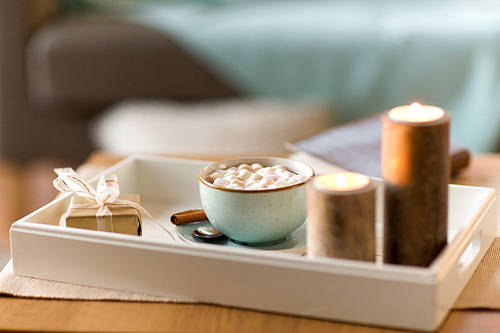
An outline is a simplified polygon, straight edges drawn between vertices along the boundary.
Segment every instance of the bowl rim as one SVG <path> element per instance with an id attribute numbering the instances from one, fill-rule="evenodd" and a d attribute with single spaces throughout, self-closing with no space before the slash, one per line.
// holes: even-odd
<path id="1" fill-rule="evenodd" d="M 228 159 L 224 160 L 216 161 L 210 164 L 201 170 L 198 175 L 199 182 L 208 187 L 218 190 L 230 192 L 245 193 L 267 193 L 287 190 L 304 185 L 315 177 L 315 172 L 313 168 L 307 164 L 303 162 L 281 157 L 269 156 L 244 156 L 244 157 Z M 207 171 L 210 168 L 217 164 L 230 163 L 236 161 L 241 161 L 237 163 L 246 163 L 241 160 L 250 160 L 255 159 L 263 160 L 268 159 L 278 160 L 300 164 L 311 170 L 311 175 L 305 180 L 295 184 L 289 185 L 282 187 L 270 189 L 252 190 L 222 188 L 214 185 L 206 180 L 202 177 Z"/>

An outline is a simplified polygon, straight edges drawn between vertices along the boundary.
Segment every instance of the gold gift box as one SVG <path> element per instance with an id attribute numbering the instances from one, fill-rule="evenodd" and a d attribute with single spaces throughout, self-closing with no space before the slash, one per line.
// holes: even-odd
<path id="1" fill-rule="evenodd" d="M 87 198 L 76 195 L 72 197 L 69 208 L 62 222 L 66 227 L 80 228 L 92 230 L 98 230 L 98 224 L 96 214 L 98 208 L 76 207 L 75 206 L 95 203 L 95 202 Z M 108 207 L 112 214 L 111 220 L 112 222 L 112 232 L 134 235 L 142 235 L 142 227 L 141 214 L 137 209 L 125 206 L 116 206 L 110 205 Z M 122 195 L 118 198 L 121 199 L 131 201 L 140 204 L 140 196 L 137 194 L 131 194 L 129 195 Z"/>

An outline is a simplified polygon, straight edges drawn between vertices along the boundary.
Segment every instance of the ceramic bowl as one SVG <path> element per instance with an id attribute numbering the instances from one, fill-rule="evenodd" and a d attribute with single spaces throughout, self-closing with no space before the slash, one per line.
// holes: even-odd
<path id="1" fill-rule="evenodd" d="M 303 224 L 306 218 L 306 197 L 305 184 L 314 177 L 314 169 L 303 163 L 284 158 L 264 157 L 248 157 L 216 162 L 203 169 L 199 175 L 199 186 L 201 202 L 209 221 L 219 230 L 234 241 L 253 245 L 277 242 L 285 238 L 296 229 Z M 206 177 L 216 170 L 239 165 L 243 163 L 250 164 L 259 163 L 266 167 L 280 164 L 286 166 L 288 170 L 307 177 L 306 181 L 280 188 L 259 190 L 240 190 L 215 187 Z"/>

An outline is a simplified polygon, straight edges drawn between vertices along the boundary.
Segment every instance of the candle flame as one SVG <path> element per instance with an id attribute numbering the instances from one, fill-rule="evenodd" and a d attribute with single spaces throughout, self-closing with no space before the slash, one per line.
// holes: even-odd
<path id="1" fill-rule="evenodd" d="M 433 121 L 437 120 L 443 117 L 445 113 L 443 109 L 433 106 L 426 105 L 422 105 L 419 103 L 415 102 L 411 104 L 403 106 L 395 107 L 389 111 L 389 117 L 394 120 L 397 120 L 410 122 L 421 123 Z"/>
<path id="2" fill-rule="evenodd" d="M 335 175 L 335 184 L 340 187 L 346 187 L 347 183 L 347 178 L 346 174 L 342 173 L 339 173 Z"/>
<path id="3" fill-rule="evenodd" d="M 415 102 L 410 105 L 409 110 L 411 112 L 418 112 L 422 110 L 422 105 L 417 102 Z"/>
<path id="4" fill-rule="evenodd" d="M 327 190 L 340 191 L 347 191 L 358 190 L 365 187 L 370 183 L 370 179 L 366 176 L 361 174 L 350 172 L 342 172 L 338 173 L 330 174 L 323 175 L 316 177 L 315 182 L 316 186 Z"/>

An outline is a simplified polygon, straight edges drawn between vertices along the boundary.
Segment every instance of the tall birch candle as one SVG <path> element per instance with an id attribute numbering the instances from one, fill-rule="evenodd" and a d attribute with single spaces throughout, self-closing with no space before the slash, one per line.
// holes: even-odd
<path id="1" fill-rule="evenodd" d="M 428 266 L 447 243 L 447 219 L 448 187 L 450 170 L 449 149 L 449 137 L 450 117 L 445 111 L 437 107 L 413 103 L 412 105 L 400 106 L 390 110 L 382 118 L 382 136 L 381 159 L 382 174 L 385 184 L 384 260 L 385 263 L 419 266 Z"/>
<path id="2" fill-rule="evenodd" d="M 315 177 L 307 186 L 308 219 L 307 226 L 307 252 L 309 257 L 331 257 L 356 260 L 375 261 L 375 184 L 365 175 L 349 172 L 339 172 Z"/>

